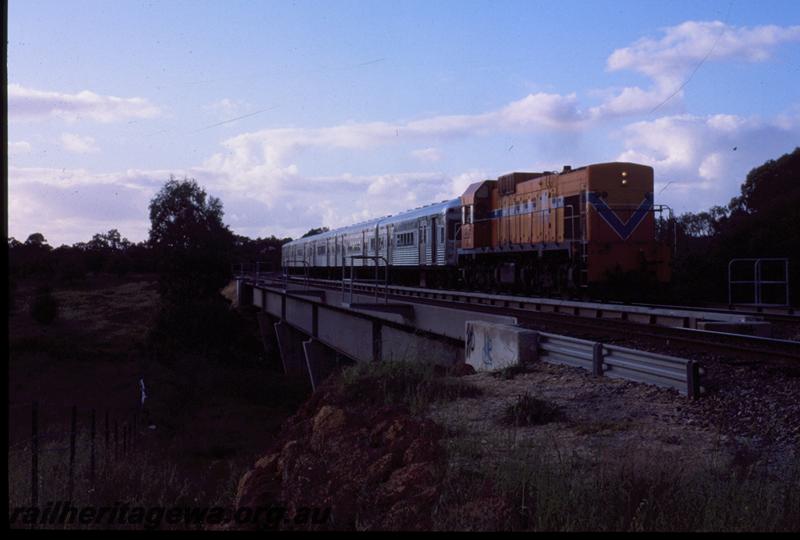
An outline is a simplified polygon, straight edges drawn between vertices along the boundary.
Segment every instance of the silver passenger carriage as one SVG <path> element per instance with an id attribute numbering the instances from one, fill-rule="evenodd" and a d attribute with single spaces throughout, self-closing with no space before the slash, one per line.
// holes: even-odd
<path id="1" fill-rule="evenodd" d="M 386 260 L 391 267 L 419 268 L 453 266 L 457 265 L 457 256 L 461 209 L 460 199 L 456 198 L 407 211 L 396 215 L 375 219 L 289 242 L 282 247 L 282 263 L 285 268 L 305 267 L 311 270 L 326 268 L 345 268 L 351 266 L 375 266 L 374 260 L 353 257 L 358 256 L 379 256 L 378 265 L 384 266 Z"/>

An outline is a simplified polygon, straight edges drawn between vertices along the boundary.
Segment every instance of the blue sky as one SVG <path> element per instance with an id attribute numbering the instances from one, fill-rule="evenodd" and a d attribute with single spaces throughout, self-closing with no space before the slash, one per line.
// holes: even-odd
<path id="1" fill-rule="evenodd" d="M 656 169 L 656 200 L 682 213 L 727 203 L 751 168 L 794 149 L 800 142 L 800 3 L 793 1 L 530 1 L 248 1 L 9 1 L 9 234 L 23 240 L 32 232 L 42 232 L 52 245 L 72 244 L 114 227 L 134 242 L 147 238 L 147 203 L 170 175 L 194 177 L 225 205 L 225 220 L 238 234 L 296 236 L 317 225 L 337 226 L 457 196 L 469 183 L 514 170 L 542 170 L 619 160 L 647 163 Z"/>

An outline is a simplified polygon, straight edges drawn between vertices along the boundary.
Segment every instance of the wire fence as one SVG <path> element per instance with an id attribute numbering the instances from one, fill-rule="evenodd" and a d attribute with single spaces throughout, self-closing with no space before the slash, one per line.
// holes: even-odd
<path id="1" fill-rule="evenodd" d="M 48 411 L 43 411 L 38 400 L 29 404 L 10 405 L 11 410 L 30 406 L 30 436 L 15 441 L 9 440 L 9 505 L 39 507 L 41 502 L 61 500 L 67 501 L 86 500 L 102 483 L 112 479 L 114 470 L 131 459 L 142 447 L 142 436 L 149 427 L 146 409 L 138 407 L 123 411 L 91 408 L 79 410 L 76 404 L 66 410 L 53 408 Z M 65 426 L 63 419 L 65 412 L 68 421 Z M 62 421 L 51 421 L 60 416 Z"/>

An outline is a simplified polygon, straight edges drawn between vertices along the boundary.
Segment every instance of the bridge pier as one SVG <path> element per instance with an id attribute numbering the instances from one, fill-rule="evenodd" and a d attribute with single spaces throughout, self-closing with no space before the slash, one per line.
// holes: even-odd
<path id="1" fill-rule="evenodd" d="M 241 307 L 253 305 L 253 297 L 254 287 L 241 279 L 236 279 L 237 289 L 237 305 Z"/>
<path id="2" fill-rule="evenodd" d="M 284 321 L 281 321 L 274 324 L 274 328 L 284 372 L 288 376 L 301 376 L 306 378 L 311 381 L 302 344 L 307 338 L 303 333 L 297 330 Z"/>
<path id="3" fill-rule="evenodd" d="M 308 373 L 313 391 L 328 377 L 338 364 L 338 354 L 315 338 L 311 339 L 302 343 Z"/>
<path id="4" fill-rule="evenodd" d="M 256 312 L 256 317 L 266 358 L 273 358 L 277 355 L 280 356 L 280 350 L 277 342 L 277 338 L 274 326 L 277 320 L 263 311 Z"/>

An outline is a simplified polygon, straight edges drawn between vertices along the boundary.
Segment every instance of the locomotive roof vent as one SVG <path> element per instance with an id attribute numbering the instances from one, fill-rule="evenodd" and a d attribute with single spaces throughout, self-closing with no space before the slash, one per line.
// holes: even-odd
<path id="1" fill-rule="evenodd" d="M 563 168 L 562 173 L 572 172 L 572 168 L 571 165 L 564 165 Z"/>

